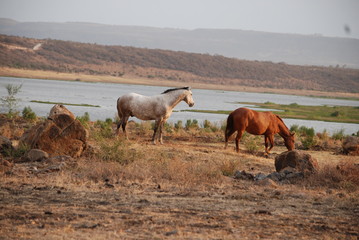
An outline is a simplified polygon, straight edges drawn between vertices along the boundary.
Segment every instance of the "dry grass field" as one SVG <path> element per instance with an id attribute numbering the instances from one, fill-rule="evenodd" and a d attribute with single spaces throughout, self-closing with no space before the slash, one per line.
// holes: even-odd
<path id="1" fill-rule="evenodd" d="M 129 123 L 129 140 L 125 140 L 121 137 L 115 138 L 109 129 L 94 123 L 89 123 L 90 139 L 88 143 L 92 146 L 84 156 L 78 159 L 67 159 L 61 162 L 61 168 L 48 168 L 49 162 L 13 163 L 11 158 L 3 157 L 0 174 L 0 239 L 358 239 L 359 223 L 359 175 L 358 171 L 359 157 L 336 154 L 332 151 L 306 151 L 318 160 L 320 167 L 319 173 L 311 177 L 292 183 L 276 183 L 269 181 L 238 180 L 233 178 L 235 171 L 242 170 L 255 174 L 260 173 L 268 174 L 275 171 L 274 164 L 274 156 L 286 150 L 282 145 L 276 145 L 272 154 L 267 158 L 263 156 L 263 146 L 259 145 L 259 151 L 251 153 L 241 144 L 242 153 L 235 153 L 233 142 L 230 148 L 224 149 L 222 131 L 206 131 L 202 129 L 189 129 L 169 130 L 165 132 L 164 145 L 151 145 L 151 123 L 136 124 Z"/>

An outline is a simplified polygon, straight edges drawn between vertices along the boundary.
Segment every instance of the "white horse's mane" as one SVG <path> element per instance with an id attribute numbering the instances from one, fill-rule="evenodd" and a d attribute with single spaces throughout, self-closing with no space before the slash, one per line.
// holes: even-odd
<path id="1" fill-rule="evenodd" d="M 180 90 L 190 90 L 190 87 L 183 87 L 181 88 L 174 88 L 165 90 L 162 94 L 165 94 L 173 91 Z"/>

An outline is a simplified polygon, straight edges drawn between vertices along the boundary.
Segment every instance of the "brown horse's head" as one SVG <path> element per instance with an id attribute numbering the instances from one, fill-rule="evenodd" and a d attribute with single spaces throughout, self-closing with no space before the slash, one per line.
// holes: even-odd
<path id="1" fill-rule="evenodd" d="M 294 150 L 295 148 L 295 142 L 294 137 L 295 133 L 290 133 L 289 136 L 284 137 L 285 143 L 285 145 L 289 151 Z"/>

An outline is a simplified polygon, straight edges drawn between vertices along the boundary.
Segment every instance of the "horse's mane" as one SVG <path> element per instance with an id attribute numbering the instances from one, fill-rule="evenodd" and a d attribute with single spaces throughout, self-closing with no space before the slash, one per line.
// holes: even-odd
<path id="1" fill-rule="evenodd" d="M 162 94 L 165 94 L 173 91 L 180 90 L 190 90 L 190 87 L 183 87 L 181 88 L 174 88 L 165 90 Z"/>
<path id="2" fill-rule="evenodd" d="M 278 116 L 278 115 L 274 115 L 283 123 L 283 125 L 289 130 L 287 126 L 285 124 L 281 117 Z"/>

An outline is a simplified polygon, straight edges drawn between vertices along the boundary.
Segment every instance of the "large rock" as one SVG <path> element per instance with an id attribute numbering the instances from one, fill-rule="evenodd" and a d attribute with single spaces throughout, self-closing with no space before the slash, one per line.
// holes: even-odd
<path id="1" fill-rule="evenodd" d="M 56 115 L 63 114 L 67 115 L 73 119 L 75 119 L 75 115 L 64 106 L 61 104 L 57 104 L 53 106 L 50 111 L 48 118 L 51 119 Z"/>
<path id="2" fill-rule="evenodd" d="M 314 173 L 318 171 L 318 165 L 317 160 L 310 155 L 310 154 L 296 150 L 291 151 L 283 152 L 275 158 L 275 167 L 277 172 L 281 172 L 283 170 L 288 169 L 288 167 L 294 169 L 298 172 L 304 174 L 304 176 Z"/>
<path id="3" fill-rule="evenodd" d="M 359 137 L 351 136 L 349 136 L 344 139 L 342 147 L 343 147 L 343 151 L 345 154 L 358 156 L 359 154 Z"/>
<path id="4" fill-rule="evenodd" d="M 35 149 L 40 149 L 48 153 L 50 157 L 60 155 L 68 155 L 72 157 L 79 157 L 85 149 L 87 145 L 87 133 L 85 129 L 79 121 L 75 119 L 74 115 L 62 105 L 55 105 L 51 110 L 50 114 L 48 119 L 38 124 L 25 133 L 21 138 L 21 142 L 26 144 Z M 56 112 L 53 108 L 62 110 L 60 113 Z"/>

